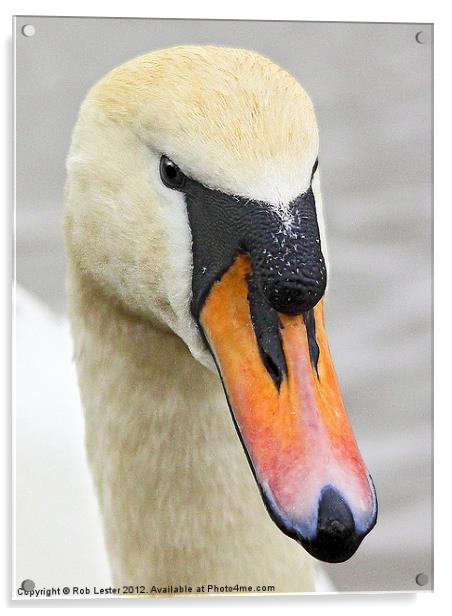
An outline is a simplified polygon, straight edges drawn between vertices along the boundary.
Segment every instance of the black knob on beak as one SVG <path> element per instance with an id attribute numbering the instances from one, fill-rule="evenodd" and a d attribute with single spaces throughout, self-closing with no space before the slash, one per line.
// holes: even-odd
<path id="1" fill-rule="evenodd" d="M 280 275 L 278 270 L 276 276 L 267 276 L 263 282 L 263 292 L 271 306 L 280 313 L 295 315 L 308 312 L 317 304 L 324 294 L 326 286 L 326 271 L 322 257 L 311 257 L 309 262 L 287 271 L 287 269 Z"/>
<path id="2" fill-rule="evenodd" d="M 288 214 L 290 218 L 289 223 L 283 223 L 281 219 L 267 211 L 257 211 L 255 224 L 248 238 L 246 245 L 251 255 L 254 271 L 263 295 L 271 306 L 278 312 L 290 315 L 305 313 L 312 309 L 322 297 L 325 291 L 327 278 L 326 267 L 320 244 L 320 236 L 316 215 L 314 195 L 311 188 L 291 202 Z"/>

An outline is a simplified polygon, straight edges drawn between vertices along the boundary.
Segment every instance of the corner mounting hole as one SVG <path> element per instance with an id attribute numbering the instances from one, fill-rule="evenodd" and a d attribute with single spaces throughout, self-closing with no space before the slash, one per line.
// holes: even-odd
<path id="1" fill-rule="evenodd" d="M 29 579 L 24 579 L 21 585 L 21 587 L 24 591 L 31 592 L 35 587 L 35 583 L 34 581 Z"/>
<path id="2" fill-rule="evenodd" d="M 34 36 L 36 31 L 35 27 L 31 24 L 27 24 L 23 26 L 21 30 L 23 35 L 26 37 L 30 37 Z"/>
<path id="3" fill-rule="evenodd" d="M 428 583 L 429 579 L 428 575 L 425 573 L 420 573 L 416 576 L 415 580 L 417 585 L 421 586 L 425 586 Z"/>
<path id="4" fill-rule="evenodd" d="M 415 39 L 418 44 L 424 44 L 425 42 L 425 35 L 424 31 L 418 31 L 415 35 Z"/>

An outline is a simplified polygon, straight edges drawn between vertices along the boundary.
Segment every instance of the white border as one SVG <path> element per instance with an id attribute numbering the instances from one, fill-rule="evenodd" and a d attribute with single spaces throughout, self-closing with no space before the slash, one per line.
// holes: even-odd
<path id="1" fill-rule="evenodd" d="M 450 458 L 446 453 L 452 433 L 448 393 L 448 371 L 451 360 L 448 347 L 451 303 L 447 294 L 451 280 L 450 257 L 446 249 L 450 243 L 451 213 L 452 206 L 449 185 L 443 178 L 450 174 L 450 128 L 451 120 L 449 79 L 451 51 L 448 44 L 450 23 L 445 2 L 433 0 L 429 2 L 413 0 L 409 2 L 384 0 L 374 3 L 350 0 L 301 3 L 279 1 L 268 6 L 255 7 L 236 0 L 229 0 L 226 8 L 210 1 L 192 1 L 173 0 L 169 3 L 140 2 L 133 0 L 115 4 L 93 0 L 67 0 L 63 3 L 52 0 L 13 2 L 3 2 L 3 40 L 7 53 L 3 63 L 5 92 L 2 102 L 6 112 L 3 127 L 2 153 L 6 163 L 1 165 L 5 189 L 1 219 L 3 255 L 0 271 L 1 283 L 3 291 L 1 340 L 4 352 L 1 356 L 1 385 L 5 401 L 3 417 L 5 428 L 4 450 L 6 454 L 5 493 L 8 504 L 10 439 L 9 421 L 10 393 L 10 332 L 11 220 L 11 97 L 11 15 L 67 15 L 92 16 L 221 18 L 238 19 L 296 19 L 301 20 L 407 22 L 435 23 L 435 123 L 436 127 L 435 150 L 435 277 L 438 282 L 435 291 L 435 477 L 435 535 L 438 539 L 435 546 L 435 592 L 418 594 L 338 595 L 327 597 L 275 597 L 156 600 L 150 605 L 146 602 L 97 602 L 95 606 L 112 608 L 141 607 L 156 610 L 180 607 L 190 610 L 206 608 L 270 611 L 281 608 L 298 611 L 307 609 L 322 613 L 349 614 L 359 610 L 371 614 L 395 607 L 400 615 L 406 612 L 425 615 L 426 611 L 439 610 L 448 603 L 448 590 L 450 527 L 449 478 Z M 3 514 L 6 544 L 4 550 L 2 585 L 5 606 L 14 607 L 9 598 L 11 585 L 10 558 L 10 514 L 7 507 Z M 26 607 L 47 607 L 66 610 L 67 602 L 47 602 L 27 602 Z M 94 609 L 85 602 L 76 607 L 72 601 L 73 609 Z M 15 609 L 25 609 L 16 602 Z"/>

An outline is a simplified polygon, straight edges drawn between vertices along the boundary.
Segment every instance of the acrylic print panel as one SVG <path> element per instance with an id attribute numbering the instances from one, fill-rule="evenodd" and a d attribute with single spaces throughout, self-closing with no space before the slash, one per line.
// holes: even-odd
<path id="1" fill-rule="evenodd" d="M 21 17 L 15 18 L 17 184 L 16 189 L 15 494 L 15 596 L 115 597 L 114 591 L 137 594 L 338 591 L 412 591 L 432 588 L 431 222 L 431 72 L 433 26 L 426 24 L 397 24 Z M 80 106 L 90 88 L 114 68 L 137 56 L 182 45 L 237 48 L 166 51 L 126 67 L 92 93 L 80 117 L 66 171 L 65 166 Z M 231 413 L 206 344 L 215 353 L 232 409 Z M 322 307 L 341 393 L 336 387 L 323 326 Z M 379 509 L 374 529 L 375 505 L 367 468 L 375 485 Z M 321 221 L 320 179 L 326 232 Z M 254 53 L 289 71 L 283 73 Z"/>

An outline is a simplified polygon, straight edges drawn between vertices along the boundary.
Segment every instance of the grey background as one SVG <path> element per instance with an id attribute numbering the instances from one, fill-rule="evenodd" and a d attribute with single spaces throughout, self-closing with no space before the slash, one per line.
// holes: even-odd
<path id="1" fill-rule="evenodd" d="M 348 563 L 324 567 L 338 590 L 416 590 L 415 576 L 423 571 L 432 579 L 431 492 L 432 451 L 431 306 L 432 267 L 431 136 L 432 25 L 170 20 L 20 17 L 16 21 L 17 163 L 17 281 L 60 315 L 65 315 L 64 256 L 61 228 L 61 213 L 65 158 L 78 108 L 88 88 L 110 68 L 149 50 L 180 44 L 214 44 L 250 48 L 267 55 L 296 76 L 309 92 L 316 106 L 321 138 L 320 165 L 330 263 L 327 314 L 330 342 L 343 394 L 362 452 L 376 484 L 380 509 L 378 525 Z M 19 31 L 26 22 L 36 26 L 36 36 L 27 39 Z M 414 39 L 418 31 L 423 32 L 421 45 Z"/>

